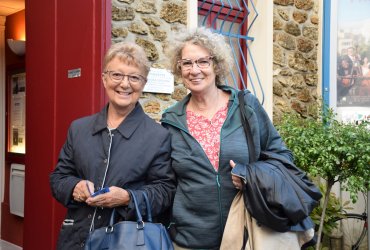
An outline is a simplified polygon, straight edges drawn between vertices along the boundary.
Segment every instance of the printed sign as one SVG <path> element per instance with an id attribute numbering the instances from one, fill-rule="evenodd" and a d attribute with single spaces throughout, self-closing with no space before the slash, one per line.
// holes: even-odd
<path id="1" fill-rule="evenodd" d="M 168 70 L 155 68 L 151 68 L 148 76 L 148 80 L 145 86 L 143 91 L 145 92 L 160 93 L 172 94 L 174 90 L 174 77 Z"/>

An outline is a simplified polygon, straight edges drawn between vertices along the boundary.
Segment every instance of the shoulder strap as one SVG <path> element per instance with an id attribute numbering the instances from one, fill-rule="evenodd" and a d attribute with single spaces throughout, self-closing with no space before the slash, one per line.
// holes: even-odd
<path id="1" fill-rule="evenodd" d="M 247 117 L 245 107 L 244 95 L 244 91 L 242 90 L 238 92 L 239 105 L 239 109 L 241 114 L 241 120 L 244 130 L 248 146 L 249 155 L 250 163 L 255 162 L 256 160 L 256 156 L 254 143 L 252 134 L 251 130 Z"/>
<path id="2" fill-rule="evenodd" d="M 148 222 L 152 222 L 151 206 L 150 205 L 149 199 L 147 195 L 146 191 L 141 192 L 143 193 L 144 199 L 146 204 L 147 212 L 147 220 Z"/>

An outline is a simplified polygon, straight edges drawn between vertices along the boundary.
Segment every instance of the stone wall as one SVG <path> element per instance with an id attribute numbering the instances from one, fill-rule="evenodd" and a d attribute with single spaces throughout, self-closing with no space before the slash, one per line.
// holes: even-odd
<path id="1" fill-rule="evenodd" d="M 273 65 L 274 69 L 273 84 L 274 101 L 273 116 L 274 121 L 278 121 L 282 113 L 294 111 L 304 116 L 309 116 L 313 114 L 319 96 L 317 92 L 318 82 L 318 69 L 317 60 L 319 32 L 318 28 L 319 20 L 318 16 L 319 0 L 274 0 L 274 12 Z M 168 61 L 165 54 L 172 37 L 172 31 L 177 30 L 181 27 L 186 26 L 186 0 L 112 0 L 112 42 L 127 41 L 135 42 L 143 47 L 152 63 L 152 67 L 159 68 L 165 68 Z M 145 112 L 158 121 L 163 110 L 185 96 L 187 91 L 181 83 L 175 82 L 175 90 L 173 94 L 160 94 L 144 93 L 140 101 L 144 108 Z"/>
<path id="2" fill-rule="evenodd" d="M 318 26 L 319 22 L 318 13 L 319 5 L 319 0 L 274 0 L 274 14 L 273 23 L 274 27 L 273 50 L 273 65 L 274 69 L 273 84 L 274 101 L 273 118 L 275 122 L 278 121 L 282 113 L 295 111 L 305 117 L 313 114 L 319 95 L 317 91 L 318 83 L 318 47 L 319 31 Z"/>
<path id="3" fill-rule="evenodd" d="M 186 26 L 187 11 L 186 4 L 186 0 L 112 0 L 112 43 L 123 41 L 135 42 L 144 48 L 153 67 L 158 68 L 166 68 L 167 58 L 165 54 L 171 39 L 172 31 L 177 30 L 182 27 Z M 160 94 L 144 93 L 140 101 L 146 113 L 156 120 L 159 120 L 164 109 L 181 99 L 186 95 L 187 91 L 182 84 L 175 82 L 175 90 L 173 94 Z"/>

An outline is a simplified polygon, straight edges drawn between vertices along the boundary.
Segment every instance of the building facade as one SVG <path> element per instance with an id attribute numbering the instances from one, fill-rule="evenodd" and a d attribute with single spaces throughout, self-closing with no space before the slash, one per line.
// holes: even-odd
<path id="1" fill-rule="evenodd" d="M 4 61 L 1 89 L 5 90 L 0 98 L 3 104 L 0 114 L 5 125 L 2 129 L 1 139 L 3 143 L 1 162 L 2 187 L 1 214 L 1 239 L 8 241 L 27 249 L 53 249 L 55 245 L 65 209 L 52 198 L 49 186 L 49 174 L 54 169 L 60 149 L 64 142 L 68 127 L 72 120 L 99 111 L 106 101 L 101 81 L 101 63 L 104 53 L 111 43 L 122 41 L 135 42 L 144 48 L 153 68 L 165 68 L 167 64 L 166 51 L 173 37 L 172 32 L 181 28 L 198 26 L 198 7 L 204 1 L 164 0 L 102 0 L 65 1 L 49 0 L 32 1 L 26 0 L 26 9 L 7 17 L 0 25 L 4 33 L 0 55 Z M 288 0 L 258 1 L 254 1 L 259 16 L 249 35 L 255 39 L 249 47 L 253 53 L 265 96 L 264 106 L 273 120 L 277 121 L 282 113 L 293 111 L 309 117 L 312 113 L 312 109 L 321 95 L 320 65 L 321 61 L 321 0 Z M 8 151 L 9 138 L 8 119 L 5 115 L 9 107 L 9 76 L 22 69 L 26 74 L 26 154 L 12 153 Z M 158 121 L 162 111 L 186 95 L 188 90 L 175 78 L 174 93 L 167 94 L 144 93 L 140 100 L 146 113 Z M 12 163 L 25 164 L 25 174 L 24 218 L 10 213 L 9 203 L 10 167 Z M 4 40 L 13 35 L 7 32 L 9 22 L 18 15 L 23 16 L 26 28 L 26 55 L 19 57 L 11 53 Z M 70 70 L 79 70 L 80 77 L 69 77 Z"/>

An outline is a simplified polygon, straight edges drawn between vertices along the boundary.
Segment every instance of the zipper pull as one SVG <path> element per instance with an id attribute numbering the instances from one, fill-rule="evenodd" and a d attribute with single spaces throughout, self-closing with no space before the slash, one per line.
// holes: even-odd
<path id="1" fill-rule="evenodd" d="M 219 173 L 218 175 L 217 173 L 216 180 L 218 187 L 220 187 L 219 177 Z"/>

